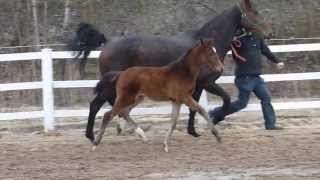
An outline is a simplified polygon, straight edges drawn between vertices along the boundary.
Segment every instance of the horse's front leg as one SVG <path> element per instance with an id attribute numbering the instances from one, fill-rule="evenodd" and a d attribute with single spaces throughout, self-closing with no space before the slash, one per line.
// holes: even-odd
<path id="1" fill-rule="evenodd" d="M 205 90 L 222 98 L 223 102 L 223 104 L 221 108 L 222 109 L 215 113 L 215 116 L 213 120 L 213 123 L 216 124 L 221 121 L 225 119 L 224 118 L 226 114 L 230 104 L 231 100 L 230 95 L 221 87 L 217 84 L 216 85 L 215 81 L 210 81 L 213 83 L 209 83 L 209 81 L 205 84 L 204 88 Z"/>
<path id="2" fill-rule="evenodd" d="M 195 137 L 199 137 L 201 135 L 197 133 L 195 129 L 195 119 L 196 111 L 193 110 L 189 108 L 189 117 L 187 130 L 188 134 L 189 134 Z M 199 86 L 196 86 L 195 92 L 193 94 L 193 98 L 198 102 L 202 93 L 203 89 Z"/>

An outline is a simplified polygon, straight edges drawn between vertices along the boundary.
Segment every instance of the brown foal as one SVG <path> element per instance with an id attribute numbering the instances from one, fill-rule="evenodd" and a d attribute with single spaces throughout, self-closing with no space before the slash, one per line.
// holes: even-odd
<path id="1" fill-rule="evenodd" d="M 143 131 L 129 116 L 130 111 L 144 99 L 144 96 L 156 101 L 171 101 L 172 103 L 171 126 L 164 140 L 165 151 L 168 152 L 168 142 L 176 126 L 176 123 L 179 117 L 180 107 L 183 104 L 196 111 L 208 121 L 208 125 L 211 131 L 216 137 L 219 142 L 220 140 L 220 136 L 213 123 L 209 119 L 207 112 L 193 99 L 192 95 L 195 89 L 196 81 L 199 75 L 200 70 L 202 66 L 207 66 L 212 72 L 221 72 L 224 66 L 214 50 L 213 41 L 209 40 L 202 40 L 198 43 L 176 61 L 166 66 L 160 67 L 133 67 L 121 72 L 118 78 L 116 86 L 116 92 L 117 96 L 113 108 L 104 114 L 103 121 L 96 139 L 95 138 L 93 149 L 100 143 L 105 130 L 108 124 L 115 116 L 119 115 L 134 125 L 138 134 L 146 141 L 148 141 Z"/>

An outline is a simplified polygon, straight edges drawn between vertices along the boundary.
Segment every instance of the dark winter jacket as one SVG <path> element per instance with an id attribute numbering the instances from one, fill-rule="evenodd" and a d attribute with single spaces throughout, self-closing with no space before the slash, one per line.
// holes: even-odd
<path id="1" fill-rule="evenodd" d="M 240 60 L 233 54 L 233 58 L 235 61 L 236 66 L 235 73 L 236 76 L 255 75 L 260 75 L 262 72 L 262 55 L 266 56 L 268 59 L 275 63 L 279 63 L 279 61 L 273 54 L 265 43 L 263 39 L 258 37 L 254 35 L 247 35 L 238 39 L 241 43 L 241 47 L 237 49 L 238 54 L 246 59 L 246 61 L 244 62 Z"/>

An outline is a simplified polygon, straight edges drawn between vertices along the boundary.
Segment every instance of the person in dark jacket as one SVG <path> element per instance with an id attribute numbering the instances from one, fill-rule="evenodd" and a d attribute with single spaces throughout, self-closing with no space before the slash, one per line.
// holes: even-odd
<path id="1" fill-rule="evenodd" d="M 282 69 L 284 67 L 284 63 L 279 61 L 270 50 L 265 43 L 263 39 L 249 32 L 242 30 L 238 37 L 234 42 L 238 47 L 233 46 L 233 51 L 232 55 L 236 65 L 235 70 L 235 84 L 239 92 L 237 101 L 232 102 L 226 111 L 226 115 L 222 112 L 221 107 L 216 108 L 210 111 L 209 110 L 209 114 L 215 124 L 223 120 L 225 116 L 239 111 L 247 106 L 250 97 L 251 91 L 255 94 L 261 102 L 262 110 L 265 123 L 265 128 L 268 130 L 280 130 L 284 128 L 276 125 L 276 118 L 275 113 L 273 107 L 271 103 L 271 95 L 265 82 L 260 76 L 262 72 L 262 55 L 266 56 L 269 60 L 276 64 L 278 69 Z"/>

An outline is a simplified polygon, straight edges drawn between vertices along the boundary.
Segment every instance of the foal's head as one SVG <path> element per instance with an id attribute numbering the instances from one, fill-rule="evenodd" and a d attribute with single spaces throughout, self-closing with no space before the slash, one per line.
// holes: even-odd
<path id="1" fill-rule="evenodd" d="M 200 41 L 192 51 L 194 51 L 195 54 L 197 51 L 198 55 L 196 61 L 198 61 L 203 65 L 207 65 L 211 71 L 215 72 L 219 72 L 219 73 L 223 71 L 223 68 L 224 66 L 222 62 L 218 56 L 215 49 L 214 45 L 213 40 L 205 40 L 201 39 Z"/>

